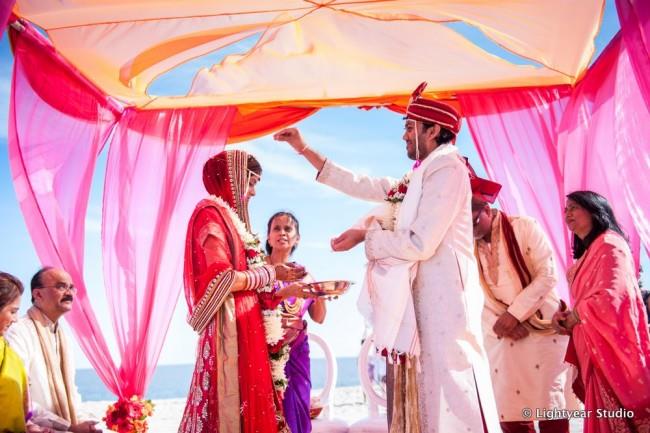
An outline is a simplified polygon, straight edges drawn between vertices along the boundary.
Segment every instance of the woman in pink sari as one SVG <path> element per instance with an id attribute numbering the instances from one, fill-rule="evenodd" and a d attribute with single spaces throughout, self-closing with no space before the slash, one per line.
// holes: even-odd
<path id="1" fill-rule="evenodd" d="M 572 310 L 558 311 L 553 318 L 553 325 L 559 333 L 572 335 L 565 360 L 577 366 L 579 373 L 572 387 L 585 406 L 584 433 L 631 433 L 650 432 L 650 337 L 648 333 L 646 312 L 638 286 L 634 264 L 629 247 L 606 199 L 598 194 L 590 191 L 577 191 L 568 195 L 565 212 L 566 225 L 574 233 L 573 248 L 576 262 L 568 272 Z"/>

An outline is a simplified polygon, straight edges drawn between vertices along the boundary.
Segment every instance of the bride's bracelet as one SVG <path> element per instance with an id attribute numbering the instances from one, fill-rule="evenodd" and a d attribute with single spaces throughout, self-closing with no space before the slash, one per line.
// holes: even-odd
<path id="1" fill-rule="evenodd" d="M 260 267 L 259 267 L 245 271 L 243 271 L 246 276 L 246 284 L 243 290 L 256 290 L 261 288 L 272 284 L 276 280 L 275 268 L 270 265 L 265 265 Z"/>

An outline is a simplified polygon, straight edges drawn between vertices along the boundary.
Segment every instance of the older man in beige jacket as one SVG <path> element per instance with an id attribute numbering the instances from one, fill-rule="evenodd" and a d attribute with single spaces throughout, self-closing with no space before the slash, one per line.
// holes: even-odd
<path id="1" fill-rule="evenodd" d="M 551 327 L 551 318 L 561 303 L 555 288 L 557 280 L 551 245 L 539 224 L 533 218 L 511 216 L 490 207 L 501 186 L 486 179 L 474 178 L 472 182 L 473 196 L 472 204 L 476 252 L 482 286 L 485 294 L 485 307 L 482 314 L 484 340 L 490 363 L 490 371 L 503 433 L 535 433 L 533 420 L 539 420 L 540 433 L 569 433 L 568 417 L 562 416 L 564 409 L 577 409 L 577 403 L 571 390 L 569 365 L 563 362 L 569 337 L 558 335 Z"/>

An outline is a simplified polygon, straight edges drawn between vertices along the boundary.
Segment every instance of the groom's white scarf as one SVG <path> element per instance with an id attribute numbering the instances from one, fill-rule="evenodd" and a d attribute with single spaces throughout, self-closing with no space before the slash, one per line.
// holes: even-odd
<path id="1" fill-rule="evenodd" d="M 364 282 L 358 302 L 358 308 L 373 327 L 375 344 L 379 351 L 387 350 L 388 354 L 401 353 L 410 358 L 420 356 L 420 347 L 412 291 L 413 284 L 417 273 L 419 262 L 409 261 L 390 257 L 382 259 L 369 261 Z M 440 157 L 456 151 L 454 145 L 443 145 L 427 156 L 411 175 L 407 192 L 401 205 L 394 230 L 408 230 L 415 218 L 422 194 L 423 176 L 428 166 Z M 358 225 L 370 230 L 381 229 L 378 219 L 383 212 L 383 205 L 371 211 Z M 394 360 L 400 359 L 388 356 Z"/>

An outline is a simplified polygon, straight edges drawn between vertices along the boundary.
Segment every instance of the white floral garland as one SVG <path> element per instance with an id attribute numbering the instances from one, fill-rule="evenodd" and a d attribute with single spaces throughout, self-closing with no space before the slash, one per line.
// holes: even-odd
<path id="1" fill-rule="evenodd" d="M 388 191 L 384 200 L 387 202 L 384 206 L 384 214 L 378 217 L 379 223 L 384 230 L 394 231 L 400 208 L 407 192 L 412 172 L 409 172 Z"/>
<path id="2" fill-rule="evenodd" d="M 261 243 L 258 237 L 250 232 L 235 211 L 220 197 L 212 195 L 209 198 L 221 207 L 226 210 L 237 231 L 240 238 L 244 244 L 246 250 L 252 250 L 257 253 L 252 257 L 246 256 L 248 268 L 253 269 L 266 265 L 266 256 L 262 250 Z M 285 331 L 282 325 L 281 306 L 279 305 L 274 309 L 263 309 L 262 311 L 266 342 L 268 346 L 274 346 L 284 338 Z M 271 371 L 275 389 L 281 392 L 285 391 L 288 384 L 288 380 L 285 373 L 285 366 L 289 359 L 289 344 L 284 344 L 277 354 L 270 353 Z M 272 292 L 273 288 L 272 283 L 257 290 L 259 292 Z"/>

